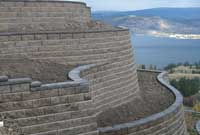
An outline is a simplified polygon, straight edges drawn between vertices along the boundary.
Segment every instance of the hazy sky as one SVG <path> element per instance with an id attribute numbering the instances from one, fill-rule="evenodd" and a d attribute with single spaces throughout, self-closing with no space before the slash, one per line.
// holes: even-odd
<path id="1" fill-rule="evenodd" d="M 81 1 L 85 2 L 90 6 L 92 7 L 92 10 L 128 10 L 134 10 L 143 9 L 159 7 L 200 7 L 200 0 L 72 0 L 75 1 Z"/>

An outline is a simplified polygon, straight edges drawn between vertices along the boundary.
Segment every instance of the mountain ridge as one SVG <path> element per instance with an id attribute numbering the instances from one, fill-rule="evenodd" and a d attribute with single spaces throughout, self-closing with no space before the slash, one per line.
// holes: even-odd
<path id="1" fill-rule="evenodd" d="M 200 7 L 180 8 L 171 8 L 166 7 L 162 8 L 157 8 L 140 10 L 132 11 L 122 11 L 124 12 L 116 11 L 103 11 L 93 12 L 92 15 L 95 20 L 100 20 L 111 24 L 115 26 L 121 26 L 129 28 L 132 32 L 141 34 L 145 33 L 158 32 L 165 33 L 186 34 L 200 34 Z"/>
<path id="2" fill-rule="evenodd" d="M 118 15 L 116 16 L 128 15 L 132 14 L 140 16 L 153 16 L 158 15 L 164 17 L 167 13 L 171 12 L 170 13 L 170 15 L 167 15 L 169 17 L 173 17 L 178 14 L 177 18 L 178 16 L 179 18 L 181 13 L 181 16 L 184 12 L 185 13 L 184 16 L 188 16 L 186 17 L 193 15 L 193 18 L 200 18 L 200 7 L 196 7 L 180 8 L 163 7 L 158 8 L 144 9 L 140 10 L 126 11 L 97 11 L 93 12 L 93 15 L 98 14 L 102 14 L 102 13 L 107 16 L 112 15 L 117 13 Z M 175 12 L 176 10 L 176 14 L 174 14 Z M 172 15 L 171 13 L 172 11 L 173 13 Z"/>

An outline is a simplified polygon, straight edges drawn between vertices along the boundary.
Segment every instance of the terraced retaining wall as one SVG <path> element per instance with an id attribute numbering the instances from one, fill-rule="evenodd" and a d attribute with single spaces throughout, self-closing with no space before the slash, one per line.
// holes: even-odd
<path id="1" fill-rule="evenodd" d="M 76 25 L 80 25 L 81 23 L 85 23 L 90 21 L 91 19 L 90 8 L 86 6 L 86 4 L 85 3 L 77 2 L 70 2 L 58 1 L 50 0 L 52 1 L 36 0 L 23 0 L 25 1 L 17 0 L 6 0 L 8 1 L 1 0 L 0 3 L 0 32 L 23 32 L 44 31 L 56 31 L 69 29 L 72 27 L 76 28 Z"/>
<path id="2" fill-rule="evenodd" d="M 53 31 L 48 29 L 40 30 L 40 27 L 34 27 L 36 31 L 23 31 L 23 27 L 21 32 L 14 30 L 14 32 L 4 32 L 0 33 L 0 61 L 10 60 L 14 60 L 19 58 L 23 59 L 23 58 L 48 62 L 63 64 L 67 67 L 76 67 L 80 65 L 91 64 L 101 64 L 108 63 L 103 70 L 96 73 L 94 72 L 87 76 L 93 80 L 92 76 L 98 74 L 99 84 L 95 84 L 90 88 L 96 96 L 100 95 L 102 96 L 94 99 L 97 104 L 97 109 L 102 110 L 102 108 L 108 107 L 110 102 L 115 102 L 111 99 L 118 97 L 123 93 L 119 99 L 124 99 L 129 95 L 128 100 L 120 104 L 131 101 L 131 95 L 139 96 L 139 89 L 138 87 L 136 70 L 134 62 L 130 38 L 129 31 L 125 29 L 110 27 L 101 23 L 97 23 L 93 21 L 87 20 L 86 25 L 84 21 L 73 20 L 68 13 L 67 16 L 71 19 L 67 19 L 66 22 L 60 22 L 65 25 L 69 24 L 67 23 L 78 24 L 77 27 L 62 29 L 57 28 Z M 67 5 L 72 8 L 73 11 L 77 9 L 73 5 L 88 9 L 85 4 L 72 2 L 38 1 L 25 1 L 21 4 L 17 2 L 11 2 L 9 1 L 7 6 L 1 6 L 2 10 L 7 7 L 15 7 L 14 11 L 20 8 L 19 14 L 24 13 L 24 8 L 30 12 L 30 17 L 35 17 L 35 12 L 39 7 L 39 11 L 42 10 L 51 14 L 51 7 L 57 6 L 59 7 L 64 5 L 64 10 Z M 100 99 L 105 93 L 101 92 L 101 90 L 105 92 L 114 93 L 114 88 L 116 88 L 115 92 L 118 91 L 115 97 L 106 97 L 105 100 Z M 64 11 L 57 8 L 55 10 L 61 14 L 60 16 L 64 17 L 63 13 Z M 120 101 L 118 99 L 114 105 L 117 106 Z M 38 18 L 44 19 L 47 16 L 39 16 Z M 79 16 L 85 16 L 80 11 Z M 108 105 L 101 106 L 108 101 Z M 115 77 L 120 74 L 120 79 Z M 13 18 L 13 16 L 8 16 L 8 18 Z M 59 24 L 54 24 L 55 28 Z M 27 30 L 32 30 L 29 26 Z M 21 19 L 18 15 L 16 18 Z M 20 26 L 20 24 L 13 24 L 15 25 Z M 121 82 L 121 86 L 119 85 L 119 81 Z M 112 87 L 108 86 L 112 83 Z M 95 91 L 99 91 L 99 92 L 95 94 Z M 30 18 L 25 15 L 25 18 Z M 0 16 L 0 19 L 5 18 Z M 83 25 L 84 29 L 81 29 Z M 38 23 L 41 24 L 40 20 Z M 76 12 L 78 12 L 79 7 Z M 52 22 L 47 21 L 48 23 Z M 89 16 L 87 12 L 87 16 Z"/>
<path id="3" fill-rule="evenodd" d="M 173 135 L 185 135 L 186 131 L 182 103 L 182 97 L 178 91 L 164 81 L 165 73 L 160 73 L 158 77 L 158 82 L 153 77 L 158 74 L 158 72 L 140 71 L 139 74 L 140 81 L 147 81 L 152 85 L 158 86 L 157 83 L 159 83 L 164 87 L 155 87 L 155 89 L 164 89 L 173 93 L 175 97 L 175 102 L 163 111 L 153 115 L 134 121 L 116 125 L 110 127 L 98 128 L 97 123 L 98 115 L 108 109 L 127 102 L 129 98 L 133 97 L 130 92 L 126 92 L 124 87 L 124 93 L 117 93 L 118 89 L 113 89 L 114 91 L 108 91 L 110 90 L 102 91 L 107 88 L 99 89 L 93 89 L 98 87 L 98 81 L 107 78 L 99 78 L 99 75 L 104 73 L 105 69 L 109 67 L 106 63 L 98 66 L 92 65 L 78 67 L 69 73 L 69 78 L 73 80 L 68 82 L 48 84 L 42 84 L 39 82 L 32 82 L 30 78 L 18 79 L 9 79 L 5 76 L 0 77 L 0 85 L 1 90 L 0 99 L 1 117 L 4 122 L 4 127 L 14 129 L 21 133 L 24 133 L 25 135 L 39 133 L 43 135 L 50 134 L 67 134 L 72 135 L 86 133 L 90 135 L 96 135 L 100 134 L 105 135 L 137 135 L 141 134 L 144 135 L 149 134 L 153 135 L 155 134 L 162 135 L 160 134 Z M 124 97 L 117 94 L 122 95 L 127 93 L 126 100 L 122 98 Z M 103 82 L 101 86 L 105 85 L 107 82 Z M 112 82 L 111 85 L 107 87 L 112 87 Z M 85 80 L 87 78 L 90 81 Z"/>
<path id="4" fill-rule="evenodd" d="M 72 81 L 63 82 L 59 83 L 46 84 L 42 84 L 39 82 L 32 82 L 30 78 L 16 79 L 9 79 L 5 76 L 0 76 L 0 112 L 1 120 L 4 121 L 4 126 L 7 132 L 10 129 L 17 133 L 19 135 L 24 134 L 22 135 L 38 134 L 45 135 L 49 134 L 70 135 L 86 134 L 94 135 L 98 133 L 97 128 L 96 119 L 94 113 L 93 105 L 89 91 L 89 87 L 87 81 L 79 77 L 79 74 L 84 70 L 91 66 L 83 66 L 70 72 L 70 77 Z"/>
<path id="5" fill-rule="evenodd" d="M 167 83 L 164 79 L 166 73 L 160 73 L 157 78 L 158 82 L 155 81 L 153 76 L 154 76 L 159 73 L 158 72 L 150 71 L 139 71 L 143 73 L 139 73 L 139 78 L 144 81 L 149 81 L 149 84 L 157 86 L 156 85 L 156 83 L 159 83 L 163 85 L 163 88 L 165 88 L 174 94 L 175 98 L 175 100 L 173 104 L 163 111 L 158 113 L 138 120 L 132 121 L 126 123 L 115 125 L 111 127 L 107 127 L 99 128 L 100 134 L 101 135 L 165 135 L 185 135 L 187 134 L 185 122 L 184 118 L 184 114 L 182 102 L 183 102 L 182 95 L 173 87 Z M 155 87 L 155 89 L 160 89 L 157 87 Z"/>
<path id="6" fill-rule="evenodd" d="M 95 63 L 99 63 L 109 61 L 118 61 L 122 60 L 133 59 L 130 38 L 128 30 L 110 30 L 108 31 L 102 31 L 71 33 L 66 32 L 56 33 L 45 33 L 41 34 L 37 33 L 29 34 L 0 34 L 0 59 L 8 58 L 12 59 L 17 57 L 24 58 L 44 60 L 52 61 L 68 65 L 78 65 Z"/>
<path id="7" fill-rule="evenodd" d="M 177 129 L 175 133 L 179 135 L 185 134 L 183 114 L 182 113 L 182 99 L 176 91 L 171 88 L 177 97 L 176 102 L 165 111 L 160 113 L 140 120 L 136 122 L 100 129 L 97 122 L 100 118 L 101 114 L 112 108 L 116 108 L 131 102 L 135 99 L 139 98 L 143 100 L 139 87 L 137 74 L 130 38 L 129 31 L 125 29 L 117 28 L 110 26 L 100 22 L 92 21 L 90 13 L 90 8 L 85 4 L 78 2 L 74 2 L 47 0 L 0 0 L 0 62 L 13 61 L 23 59 L 48 63 L 54 63 L 62 67 L 60 70 L 66 71 L 63 67 L 69 69 L 80 66 L 69 73 L 69 80 L 65 82 L 43 84 L 37 81 L 35 82 L 28 78 L 22 79 L 10 79 L 6 76 L 0 77 L 0 112 L 1 118 L 4 122 L 5 131 L 13 131 L 20 135 L 93 135 L 104 134 L 120 135 L 133 133 L 134 134 L 163 134 L 164 130 L 171 132 Z M 25 72 L 22 68 L 11 65 L 7 70 L 14 72 L 17 67 L 20 75 Z M 36 72 L 34 80 L 38 77 L 36 76 L 46 68 L 41 65 L 41 70 Z M 153 85 L 155 80 L 152 80 L 152 75 L 145 77 L 150 79 L 151 85 Z M 1 63 L 0 69 L 7 67 Z M 54 72 L 44 72 L 49 76 Z M 6 72 L 0 72 L 1 76 Z M 54 80 L 54 77 L 46 79 Z M 172 86 L 164 85 L 169 88 Z M 86 66 L 82 65 L 93 64 Z M 157 84 L 154 88 L 157 89 Z M 60 75 L 56 74 L 56 77 Z"/>
<path id="8" fill-rule="evenodd" d="M 84 71 L 82 74 L 84 79 L 89 80 L 89 88 L 92 95 L 92 99 L 95 107 L 97 117 L 101 112 L 102 112 L 110 108 L 113 108 L 129 102 L 131 101 L 138 96 L 139 96 L 139 92 L 136 75 L 137 77 L 137 73 L 135 70 L 131 58 L 130 60 L 126 60 L 119 62 L 108 63 L 92 68 L 88 71 Z M 128 73 L 133 73 L 131 74 Z"/>
<path id="9" fill-rule="evenodd" d="M 38 35 L 28 35 L 30 38 L 30 40 L 26 39 L 23 41 L 21 41 L 25 35 L 16 35 L 15 37 L 20 40 L 9 41 L 5 41 L 7 39 L 3 37 L 3 41 L 0 44 L 1 51 L 0 55 L 2 60 L 6 59 L 25 58 L 35 60 L 45 61 L 57 63 L 66 65 L 66 67 L 75 67 L 79 65 L 90 64 L 97 64 L 108 63 L 102 71 L 96 72 L 91 73 L 90 78 L 93 75 L 97 76 L 100 84 L 95 84 L 91 88 L 93 92 L 96 96 L 101 95 L 101 97 L 96 98 L 95 101 L 98 102 L 98 106 L 100 106 L 101 102 L 111 102 L 114 97 L 121 96 L 124 100 L 129 94 L 129 97 L 126 102 L 130 101 L 133 97 L 131 95 L 139 96 L 139 89 L 138 87 L 136 70 L 133 57 L 131 44 L 129 37 L 129 32 L 126 30 L 121 30 L 117 31 L 113 31 L 91 32 L 67 34 L 63 33 L 55 34 L 45 34 L 39 35 L 45 38 L 41 40 L 33 39 Z M 110 95 L 112 92 L 118 95 L 106 100 L 101 99 L 104 93 L 99 91 L 107 91 Z M 7 40 L 12 40 L 11 36 L 8 36 Z M 118 105 L 119 101 L 114 105 Z M 120 79 L 115 77 L 120 76 Z M 123 89 L 126 89 L 126 94 L 125 92 Z M 95 94 L 95 91 L 99 92 Z M 119 91 L 116 93 L 117 89 Z M 109 85 L 112 84 L 112 87 Z M 123 93 L 124 97 L 121 94 Z"/>

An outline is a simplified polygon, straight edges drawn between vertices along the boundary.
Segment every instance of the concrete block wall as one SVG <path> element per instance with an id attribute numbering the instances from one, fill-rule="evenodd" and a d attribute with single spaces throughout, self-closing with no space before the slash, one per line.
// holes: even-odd
<path id="1" fill-rule="evenodd" d="M 9 58 L 23 57 L 31 59 L 50 60 L 55 61 L 59 63 L 71 65 L 79 65 L 96 63 L 110 61 L 120 61 L 126 59 L 133 59 L 132 51 L 129 33 L 127 30 L 111 30 L 109 31 L 104 31 L 72 33 L 66 33 L 68 32 L 60 33 L 49 33 L 37 34 L 39 33 L 33 34 L 10 34 L 6 35 L 4 34 L 0 35 L 0 59 Z"/>
<path id="2" fill-rule="evenodd" d="M 127 123 L 116 125 L 109 127 L 99 128 L 100 134 L 101 135 L 187 135 L 186 126 L 185 124 L 184 113 L 182 102 L 182 95 L 173 87 L 167 83 L 166 83 L 164 79 L 163 79 L 166 74 L 167 73 L 162 73 L 158 75 L 158 82 L 154 78 L 158 73 L 159 72 L 149 71 L 139 71 L 142 73 L 139 75 L 143 81 L 148 81 L 150 85 L 154 85 L 155 83 L 155 89 L 159 89 L 156 87 L 156 83 L 159 83 L 165 88 L 174 94 L 175 98 L 175 100 L 173 104 L 163 111 L 148 117 L 140 119 L 135 121 L 131 121 Z"/>
<path id="3" fill-rule="evenodd" d="M 113 108 L 132 101 L 135 97 L 139 96 L 139 91 L 137 81 L 137 74 L 135 70 L 134 65 L 132 62 L 132 59 L 126 59 L 128 60 L 123 60 L 120 62 L 111 63 L 107 63 L 91 68 L 88 72 L 87 70 L 82 73 L 83 77 L 84 78 L 88 80 L 89 80 L 89 89 L 91 93 L 93 102 L 95 107 L 97 118 L 98 120 L 98 115 L 108 109 Z"/>
<path id="4" fill-rule="evenodd" d="M 67 65 L 74 66 L 89 64 L 99 64 L 108 63 L 104 65 L 105 67 L 98 72 L 92 72 L 87 78 L 93 83 L 90 87 L 94 96 L 97 108 L 100 112 L 103 110 L 108 109 L 108 107 L 112 105 L 113 107 L 129 101 L 135 96 L 139 96 L 139 89 L 137 79 L 137 75 L 133 57 L 132 50 L 129 33 L 127 30 L 111 30 L 109 31 L 104 31 L 72 33 L 54 33 L 27 35 L 10 35 L 5 37 L 0 41 L 0 45 L 1 51 L 0 53 L 1 59 L 8 58 L 13 59 L 11 58 L 24 57 L 30 59 L 39 60 L 50 61 Z M 16 39 L 13 42 L 12 39 Z M 94 74 L 96 78 L 93 78 Z M 119 99 L 115 101 L 114 99 Z"/>
<path id="5" fill-rule="evenodd" d="M 75 69 L 69 73 L 69 77 L 72 81 L 48 84 L 42 84 L 39 82 L 33 82 L 29 79 L 9 79 L 6 76 L 0 77 L 0 112 L 1 118 L 5 123 L 5 127 L 15 129 L 19 129 L 20 134 L 29 135 L 99 135 L 99 133 L 105 135 L 109 134 L 116 135 L 131 135 L 162 134 L 165 132 L 170 135 L 178 135 L 185 134 L 185 131 L 181 96 L 172 88 L 160 79 L 159 81 L 174 93 L 177 98 L 174 104 L 163 112 L 138 121 L 101 129 L 97 130 L 97 122 L 98 114 L 110 108 L 113 108 L 132 101 L 135 98 L 141 96 L 138 84 L 136 68 L 134 61 L 130 37 L 128 30 L 104 26 L 100 23 L 91 22 L 90 13 L 90 9 L 83 3 L 48 0 L 6 0 L 8 1 L 0 0 L 0 60 L 12 59 L 21 58 L 59 63 L 72 67 L 76 67 L 80 65 L 93 64 L 96 65 L 84 66 Z"/>
<path id="6" fill-rule="evenodd" d="M 89 85 L 90 93 L 92 97 L 92 103 L 95 107 L 93 108 L 95 113 L 89 117 L 96 117 L 100 113 L 107 109 L 121 105 L 131 101 L 135 96 L 139 96 L 139 89 L 137 79 L 137 75 L 132 52 L 132 49 L 129 37 L 129 32 L 126 30 L 115 31 L 111 30 L 111 31 L 94 32 L 66 33 L 52 33 L 34 34 L 30 34 L 2 35 L 0 43 L 1 53 L 0 52 L 1 59 L 5 59 L 26 58 L 30 59 L 39 60 L 50 61 L 63 64 L 73 66 L 88 64 L 94 63 L 100 65 L 93 68 L 87 72 L 82 72 L 82 77 L 89 80 Z M 29 125 L 27 129 L 26 127 L 23 132 L 29 134 L 30 130 L 34 132 L 37 130 L 37 132 L 43 132 L 43 129 L 39 129 L 40 123 L 37 120 L 36 122 L 39 126 L 35 126 Z M 91 128 L 91 132 L 96 134 L 98 132 Z M 23 119 L 29 119 L 24 116 Z M 44 87 L 43 89 L 49 89 Z M 47 126 L 53 126 L 52 124 Z M 14 114 L 13 115 L 18 116 Z"/>
<path id="7" fill-rule="evenodd" d="M 73 26 L 75 30 L 77 28 L 75 27 L 80 27 L 80 24 L 85 23 L 91 21 L 90 7 L 87 7 L 85 3 L 78 2 L 56 1 L 38 1 L 30 0 L 32 1 L 25 0 L 27 1 L 13 0 L 9 0 L 7 1 L 0 1 L 0 32 L 23 32 L 44 31 L 55 31 L 72 29 Z"/>
<path id="8" fill-rule="evenodd" d="M 0 10 L 1 11 L 0 17 L 2 24 L 0 22 L 0 59 L 3 60 L 7 59 L 24 58 L 36 60 L 40 60 L 59 63 L 68 66 L 75 66 L 89 64 L 103 64 L 102 66 L 94 67 L 94 69 L 98 69 L 98 72 L 91 71 L 89 74 L 86 74 L 82 77 L 90 80 L 89 87 L 91 96 L 95 96 L 89 102 L 84 105 L 90 105 L 91 103 L 96 106 L 94 116 L 106 109 L 112 106 L 114 107 L 129 101 L 135 96 L 139 96 L 139 90 L 137 80 L 136 69 L 134 63 L 130 38 L 128 30 L 126 30 L 115 28 L 111 28 L 108 30 L 104 30 L 105 27 L 95 23 L 86 23 L 90 21 L 90 9 L 85 4 L 70 2 L 40 1 L 31 0 L 22 2 L 15 0 L 10 0 L 8 1 L 1 1 L 0 6 Z M 44 132 L 43 129 L 48 129 L 46 124 L 40 129 L 41 122 L 38 126 L 31 124 L 22 129 L 24 133 L 31 134 L 31 131 L 36 132 Z M 49 88 L 49 86 L 44 86 L 37 88 L 40 92 Z M 79 25 L 88 26 L 88 27 L 84 29 L 79 28 Z M 68 26 L 73 28 L 73 32 L 69 32 Z M 17 109 L 21 109 L 26 106 L 22 102 L 22 107 Z M 52 128 L 56 128 L 53 125 L 47 125 Z M 105 94 L 109 94 L 106 97 L 102 98 Z M 76 97 L 69 98 L 76 100 Z M 17 117 L 17 114 L 11 115 Z M 37 106 L 40 102 L 34 107 L 41 107 Z M 26 115 L 22 118 L 26 119 Z M 37 125 L 40 121 L 36 121 Z M 120 79 L 115 77 L 120 76 Z M 29 104 L 35 105 L 32 102 Z M 25 24 L 21 22 L 27 22 Z M 104 29 L 98 29 L 102 27 Z M 117 100 L 114 98 L 120 98 Z M 72 131 L 71 134 L 75 134 Z M 95 30 L 91 29 L 94 27 Z M 120 81 L 121 87 L 119 84 Z"/>
<path id="9" fill-rule="evenodd" d="M 18 79 L 9 79 L 5 76 L 0 76 L 0 115 L 1 121 L 4 121 L 4 132 L 1 127 L 0 131 L 9 135 L 11 135 L 5 131 L 10 131 L 7 129 L 12 129 L 14 134 L 16 132 L 18 133 L 15 135 L 37 135 L 47 135 L 51 134 L 62 135 L 66 134 L 69 135 L 73 135 L 77 134 L 84 135 L 98 135 L 96 119 L 91 98 L 87 81 L 82 79 L 76 78 L 83 69 L 91 68 L 88 66 L 81 67 L 83 68 L 73 70 L 70 74 L 72 81 L 65 82 L 59 83 L 46 84 L 42 84 L 39 82 L 32 82 L 32 80 L 28 78 Z"/>
<path id="10" fill-rule="evenodd" d="M 98 114 L 109 108 L 117 106 L 131 100 L 135 96 L 131 93 L 134 91 L 129 91 L 129 86 L 123 88 L 123 93 L 120 93 L 121 89 L 109 89 L 105 91 L 106 87 L 114 87 L 111 82 L 109 86 L 105 85 L 108 78 L 112 78 L 112 74 L 119 77 L 121 73 L 118 74 L 111 71 L 107 71 L 110 67 L 109 63 L 105 63 L 105 64 L 82 66 L 75 69 L 69 73 L 69 78 L 73 81 L 60 83 L 42 85 L 40 82 L 31 82 L 31 79 L 27 78 L 21 79 L 9 79 L 5 76 L 0 76 L 0 108 L 1 120 L 5 121 L 5 127 L 17 130 L 19 134 L 24 133 L 25 135 L 32 134 L 36 135 L 37 134 L 43 135 L 52 134 L 60 134 L 58 135 L 66 134 L 73 135 L 77 134 L 84 135 L 141 135 L 149 135 L 147 134 L 156 135 L 164 134 L 169 135 L 186 135 L 186 131 L 182 101 L 182 96 L 177 90 L 165 82 L 163 78 L 165 77 L 166 73 L 162 73 L 157 77 L 158 81 L 154 79 L 158 72 L 146 71 L 140 71 L 139 75 L 140 81 L 148 81 L 150 85 L 154 85 L 157 90 L 157 82 L 164 86 L 162 88 L 173 93 L 175 97 L 175 102 L 162 112 L 155 114 L 151 116 L 134 121 L 109 127 L 99 128 L 97 126 L 96 119 L 98 118 Z M 100 89 L 96 89 L 101 82 L 102 84 Z M 118 84 L 122 86 L 127 85 L 122 83 Z M 124 82 L 122 80 L 118 82 Z"/>

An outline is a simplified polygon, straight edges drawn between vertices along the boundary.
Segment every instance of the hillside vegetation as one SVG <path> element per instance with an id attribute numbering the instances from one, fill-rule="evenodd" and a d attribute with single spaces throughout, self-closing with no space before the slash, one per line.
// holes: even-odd
<path id="1" fill-rule="evenodd" d="M 200 34 L 200 8 L 154 8 L 156 9 L 151 9 L 135 11 L 121 12 L 95 12 L 92 14 L 94 19 L 99 20 L 103 20 L 103 21 L 111 24 L 117 26 L 121 26 L 129 28 L 134 34 L 153 34 L 159 36 L 167 36 L 171 37 L 175 36 L 172 34 L 188 34 L 186 35 L 187 36 L 183 35 L 182 36 L 186 38 L 190 38 L 190 34 L 197 34 L 192 38 L 196 38 L 196 36 L 199 38 L 198 34 Z"/>
<path id="2" fill-rule="evenodd" d="M 184 63 L 174 64 L 172 64 L 168 65 L 168 66 L 164 68 L 169 72 L 169 76 L 171 84 L 177 88 L 183 95 L 184 97 L 188 97 L 192 96 L 196 94 L 200 91 L 200 62 L 198 62 L 191 64 L 187 62 Z"/>

